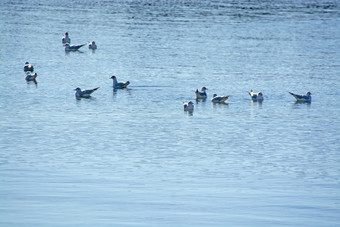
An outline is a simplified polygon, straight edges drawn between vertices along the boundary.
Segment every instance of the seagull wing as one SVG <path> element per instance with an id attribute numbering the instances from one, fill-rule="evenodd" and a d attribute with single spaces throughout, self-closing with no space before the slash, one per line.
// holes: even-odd
<path id="1" fill-rule="evenodd" d="M 70 45 L 69 48 L 71 50 L 77 50 L 83 46 L 87 44 L 82 44 L 80 45 Z"/>
<path id="2" fill-rule="evenodd" d="M 291 92 L 288 93 L 290 94 L 295 98 L 298 100 L 300 100 L 304 98 L 302 95 L 298 95 Z"/>

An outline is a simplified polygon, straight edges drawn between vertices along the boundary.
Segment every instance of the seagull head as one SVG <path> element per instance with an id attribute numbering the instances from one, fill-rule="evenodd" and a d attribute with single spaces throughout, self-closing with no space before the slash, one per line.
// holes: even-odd
<path id="1" fill-rule="evenodd" d="M 75 91 L 80 91 L 81 90 L 78 86 L 75 90 L 74 88 Z"/>
<path id="2" fill-rule="evenodd" d="M 113 75 L 109 78 L 111 79 L 115 79 L 116 78 L 115 75 Z"/>
<path id="3" fill-rule="evenodd" d="M 205 87 L 202 87 L 201 91 L 202 89 L 202 91 L 209 90 Z"/>
<path id="4" fill-rule="evenodd" d="M 307 96 L 311 96 L 311 92 L 307 92 L 306 94 Z"/>

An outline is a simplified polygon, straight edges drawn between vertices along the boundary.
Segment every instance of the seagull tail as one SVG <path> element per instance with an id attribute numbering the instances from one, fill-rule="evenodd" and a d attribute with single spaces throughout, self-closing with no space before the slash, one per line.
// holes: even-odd
<path id="1" fill-rule="evenodd" d="M 294 98 L 298 100 L 299 99 L 294 93 L 290 92 L 288 93 L 294 97 Z"/>
<path id="2" fill-rule="evenodd" d="M 98 87 L 93 89 L 94 91 L 100 88 L 101 87 Z"/>
<path id="3" fill-rule="evenodd" d="M 254 93 L 252 88 L 249 93 L 248 91 L 248 93 L 252 98 L 252 96 Z"/>
<path id="4" fill-rule="evenodd" d="M 228 100 L 229 96 L 224 96 L 221 101 L 223 102 L 227 100 Z"/>

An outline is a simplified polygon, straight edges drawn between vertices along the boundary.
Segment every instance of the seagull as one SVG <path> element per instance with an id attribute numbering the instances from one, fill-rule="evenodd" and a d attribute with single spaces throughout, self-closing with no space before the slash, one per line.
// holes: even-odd
<path id="1" fill-rule="evenodd" d="M 66 32 L 62 38 L 62 44 L 71 43 L 71 40 L 68 35 L 68 32 Z"/>
<path id="2" fill-rule="evenodd" d="M 97 50 L 97 46 L 95 42 L 96 41 L 91 41 L 93 42 L 89 42 L 88 45 L 89 49 L 95 50 L 96 48 Z"/>
<path id="3" fill-rule="evenodd" d="M 23 67 L 24 72 L 33 72 L 34 70 L 34 68 L 32 64 L 29 64 L 29 62 L 25 62 L 24 69 Z"/>
<path id="4" fill-rule="evenodd" d="M 75 95 L 77 98 L 82 97 L 86 98 L 90 97 L 91 94 L 99 88 L 99 87 L 93 89 L 83 90 L 81 90 L 78 86 L 75 90 L 74 88 L 75 92 L 76 90 Z"/>
<path id="5" fill-rule="evenodd" d="M 196 94 L 196 98 L 199 99 L 203 99 L 207 98 L 207 93 L 204 91 L 209 90 L 205 87 L 202 87 L 200 92 L 199 90 L 198 92 L 198 89 L 196 89 L 195 94 Z"/>
<path id="6" fill-rule="evenodd" d="M 228 96 L 217 96 L 217 94 L 214 94 L 212 99 L 210 100 L 214 103 L 223 103 L 229 98 L 229 94 Z"/>
<path id="7" fill-rule="evenodd" d="M 65 51 L 76 51 L 83 46 L 87 44 L 75 45 L 71 45 L 68 43 L 66 43 L 65 46 Z"/>
<path id="8" fill-rule="evenodd" d="M 262 101 L 264 99 L 263 94 L 262 92 L 256 93 L 252 92 L 254 91 L 252 89 L 249 93 L 249 96 L 250 94 L 252 100 L 255 101 Z"/>
<path id="9" fill-rule="evenodd" d="M 292 96 L 296 98 L 297 101 L 304 102 L 310 102 L 312 101 L 311 92 L 307 92 L 306 95 L 298 95 L 291 92 L 289 92 Z"/>
<path id="10" fill-rule="evenodd" d="M 113 87 L 116 89 L 122 89 L 127 87 L 130 83 L 129 81 L 123 82 L 117 82 L 117 80 L 116 76 L 113 75 L 113 76 L 109 78 L 113 80 Z"/>
<path id="11" fill-rule="evenodd" d="M 36 83 L 36 77 L 38 76 L 37 73 L 31 74 L 31 72 L 27 72 L 26 75 L 25 79 L 27 82 L 32 81 Z"/>
<path id="12" fill-rule="evenodd" d="M 194 105 L 192 101 L 187 102 L 189 101 L 184 101 L 183 103 L 184 111 L 193 111 L 194 109 Z"/>

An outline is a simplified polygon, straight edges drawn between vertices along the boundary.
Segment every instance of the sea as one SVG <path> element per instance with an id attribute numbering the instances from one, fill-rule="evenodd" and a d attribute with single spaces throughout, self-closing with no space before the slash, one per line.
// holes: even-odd
<path id="1" fill-rule="evenodd" d="M 0 0 L 0 11 L 0 226 L 32 226 L 36 227 L 87 226 L 195 227 L 200 226 L 340 226 L 340 59 L 340 0 Z M 65 32 L 69 33 L 72 45 L 85 44 L 79 51 L 65 52 L 61 39 Z M 33 64 L 37 83 L 26 82 L 23 67 L 26 61 Z M 74 88 L 89 89 L 99 87 L 90 98 L 76 98 Z M 113 90 L 112 74 L 120 81 L 131 81 L 127 89 Z M 312 92 L 312 102 L 298 102 L 288 93 L 304 94 Z M 207 87 L 208 99 L 196 101 L 195 90 Z M 252 101 L 249 95 L 250 89 L 264 94 L 264 102 Z M 213 95 L 231 95 L 224 104 L 210 102 Z M 183 101 L 193 101 L 194 112 L 183 111 Z M 86 44 L 90 41 L 96 41 L 97 50 L 90 50 Z"/>

